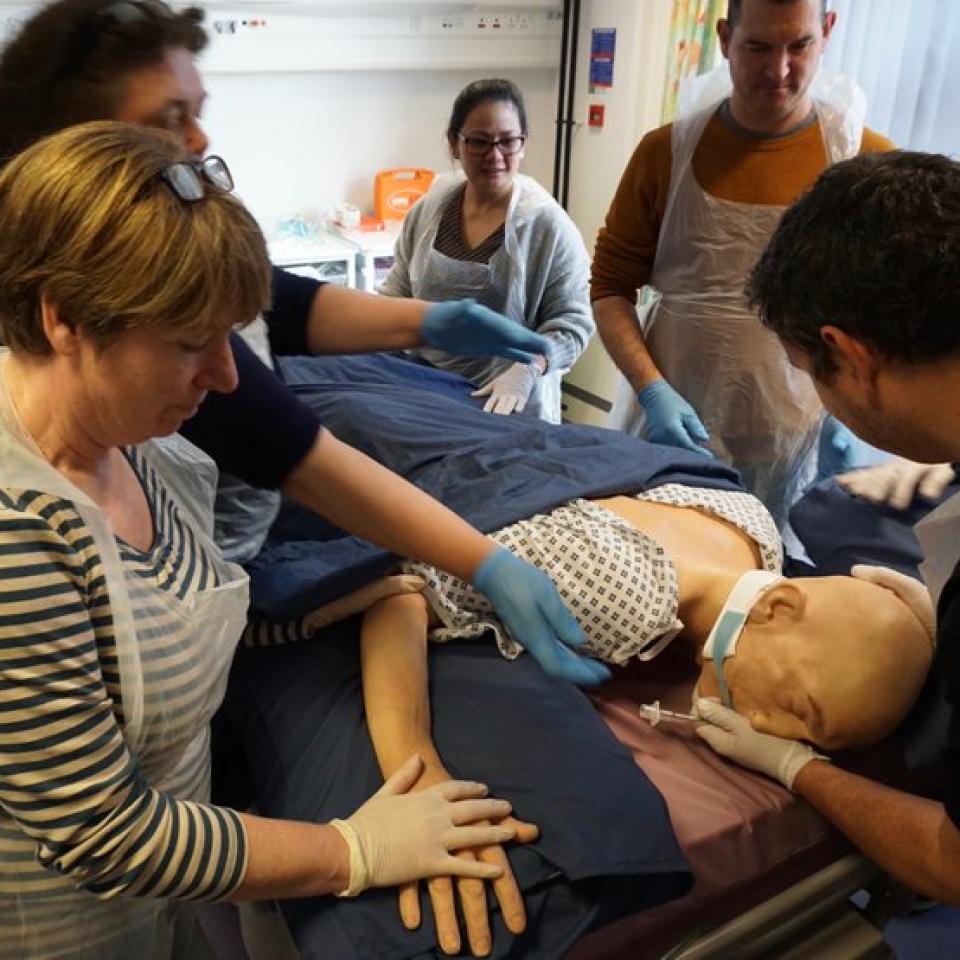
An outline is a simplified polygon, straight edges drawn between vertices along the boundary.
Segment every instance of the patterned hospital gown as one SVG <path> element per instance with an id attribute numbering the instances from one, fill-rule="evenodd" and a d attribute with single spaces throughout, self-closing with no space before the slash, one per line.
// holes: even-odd
<path id="1" fill-rule="evenodd" d="M 549 574 L 587 636 L 586 654 L 619 666 L 634 658 L 646 660 L 661 652 L 684 627 L 678 616 L 678 584 L 674 565 L 664 548 L 652 537 L 635 528 L 618 515 L 589 500 L 578 499 L 490 534 L 500 545 Z M 409 561 L 403 570 L 423 577 L 428 585 L 423 593 L 443 625 L 431 631 L 430 639 L 440 642 L 492 632 L 503 656 L 514 660 L 523 649 L 499 621 L 487 599 L 470 584 L 428 565 Z M 731 523 L 757 543 L 764 570 L 779 572 L 782 565 L 782 545 L 774 521 L 758 499 L 749 494 L 667 484 L 636 495 L 638 500 L 696 509 Z"/>

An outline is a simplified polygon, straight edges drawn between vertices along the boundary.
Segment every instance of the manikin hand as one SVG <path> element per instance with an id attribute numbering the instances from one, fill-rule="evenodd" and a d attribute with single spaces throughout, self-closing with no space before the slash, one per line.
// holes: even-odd
<path id="1" fill-rule="evenodd" d="M 935 464 L 922 464 L 899 458 L 895 458 L 876 466 L 838 475 L 836 479 L 839 485 L 852 494 L 873 503 L 886 504 L 896 509 L 904 510 L 910 507 L 917 496 L 933 501 L 939 498 L 956 476 L 953 466 L 949 463 Z"/>
<path id="2" fill-rule="evenodd" d="M 488 398 L 483 408 L 484 412 L 505 415 L 522 412 L 542 372 L 541 365 L 535 363 L 515 363 L 487 385 L 473 392 L 471 396 Z"/>
<path id="3" fill-rule="evenodd" d="M 433 911 L 439 947 L 447 954 L 458 954 L 461 950 L 462 943 L 454 894 L 454 883 L 461 912 L 464 919 L 469 947 L 473 956 L 486 956 L 491 950 L 492 940 L 484 880 L 443 876 L 428 880 L 428 891 Z M 457 857 L 494 865 L 502 870 L 501 876 L 491 882 L 506 928 L 513 934 L 522 934 L 526 925 L 526 915 L 522 896 L 502 845 L 495 845 L 457 852 Z M 406 928 L 412 930 L 420 927 L 421 915 L 418 882 L 403 885 L 399 891 L 399 908 L 402 921 Z M 419 790 L 450 781 L 450 774 L 438 763 L 428 761 L 413 791 Z M 538 835 L 537 826 L 517 820 L 511 816 L 499 822 L 516 830 L 516 842 L 525 843 L 534 841 Z"/>
<path id="4" fill-rule="evenodd" d="M 574 651 L 586 643 L 586 637 L 573 615 L 564 604 L 552 580 L 542 571 L 520 559 L 504 548 L 498 547 L 489 553 L 474 574 L 473 585 L 487 597 L 499 618 L 509 631 L 512 637 L 526 649 L 549 675 L 562 678 L 583 686 L 593 686 L 610 678 L 611 672 L 603 663 L 582 657 Z"/>
<path id="5" fill-rule="evenodd" d="M 696 712 L 706 723 L 697 727 L 696 733 L 719 754 L 779 781 L 791 790 L 796 774 L 812 759 L 827 759 L 803 743 L 757 732 L 751 726 L 746 717 L 724 706 L 714 699 L 702 698 L 696 702 Z"/>
<path id="6" fill-rule="evenodd" d="M 712 452 L 699 445 L 710 440 L 709 434 L 693 407 L 662 378 L 648 385 L 638 393 L 637 398 L 645 413 L 645 436 L 650 442 L 677 447 L 712 457 Z"/>
<path id="7" fill-rule="evenodd" d="M 431 304 L 423 316 L 421 334 L 424 344 L 453 354 L 503 357 L 524 364 L 532 363 L 536 357 L 549 357 L 550 343 L 547 338 L 496 312 L 478 304 L 471 299 Z"/>
<path id="8" fill-rule="evenodd" d="M 850 573 L 852 577 L 876 584 L 892 591 L 910 608 L 920 621 L 926 631 L 931 643 L 935 644 L 936 630 L 936 617 L 931 595 L 923 582 L 892 569 L 880 566 L 858 564 L 851 568 Z"/>
<path id="9" fill-rule="evenodd" d="M 343 837 L 349 852 L 349 885 L 339 896 L 355 896 L 367 888 L 399 885 L 419 878 L 449 875 L 489 879 L 499 878 L 503 872 L 499 866 L 452 855 L 451 851 L 502 843 L 515 838 L 516 829 L 494 823 L 510 815 L 510 803 L 487 798 L 486 785 L 464 781 L 448 781 L 418 793 L 409 793 L 423 770 L 423 760 L 416 754 L 390 777 L 382 788 L 345 821 L 334 820 L 330 823 Z"/>

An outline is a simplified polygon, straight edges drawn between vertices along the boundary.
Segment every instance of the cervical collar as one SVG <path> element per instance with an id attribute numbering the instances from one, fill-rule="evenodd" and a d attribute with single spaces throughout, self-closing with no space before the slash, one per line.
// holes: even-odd
<path id="1" fill-rule="evenodd" d="M 738 640 L 751 610 L 759 598 L 770 586 L 784 578 L 778 573 L 753 570 L 746 573 L 737 581 L 730 593 L 707 639 L 702 651 L 703 658 L 714 661 L 722 702 L 729 707 L 733 705 L 724 673 L 723 663 L 726 658 L 734 656 Z"/>

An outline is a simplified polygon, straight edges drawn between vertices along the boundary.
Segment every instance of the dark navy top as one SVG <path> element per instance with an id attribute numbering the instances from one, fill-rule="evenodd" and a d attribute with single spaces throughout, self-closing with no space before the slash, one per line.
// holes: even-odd
<path id="1" fill-rule="evenodd" d="M 960 562 L 941 595 L 937 612 L 937 655 L 933 669 L 943 677 L 946 699 L 952 710 L 946 747 L 943 757 L 943 769 L 945 782 L 944 801 L 947 814 L 955 826 L 960 830 Z"/>
<path id="2" fill-rule="evenodd" d="M 279 376 L 262 363 L 238 335 L 232 334 L 231 340 L 239 381 L 237 389 L 231 394 L 210 393 L 194 417 L 183 425 L 180 432 L 209 455 L 221 469 L 255 486 L 273 488 L 280 486 L 313 445 L 320 425 L 316 415 L 287 388 Z M 269 328 L 271 349 L 277 354 L 294 355 L 307 353 L 306 333 L 311 304 L 321 283 L 273 268 L 273 307 L 263 316 Z"/>

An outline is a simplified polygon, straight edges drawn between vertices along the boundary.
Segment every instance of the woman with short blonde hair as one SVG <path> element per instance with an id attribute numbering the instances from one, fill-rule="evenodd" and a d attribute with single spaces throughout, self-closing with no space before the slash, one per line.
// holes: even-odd
<path id="1" fill-rule="evenodd" d="M 346 821 L 320 825 L 262 819 L 209 804 L 209 719 L 219 705 L 248 604 L 247 575 L 223 558 L 210 539 L 216 470 L 206 457 L 174 433 L 211 391 L 229 392 L 237 382 L 228 339 L 236 319 L 249 323 L 269 301 L 269 262 L 254 219 L 229 192 L 233 182 L 222 160 L 193 161 L 169 135 L 114 122 L 100 122 L 73 128 L 35 144 L 0 174 L 0 332 L 8 345 L 0 358 L 0 958 L 169 958 L 174 934 L 187 915 L 166 901 L 346 894 L 438 873 L 493 876 L 497 868 L 453 858 L 449 850 L 508 839 L 513 829 L 473 823 L 505 816 L 510 805 L 485 798 L 483 785 L 457 782 L 403 797 L 422 769 L 415 759 Z"/>

